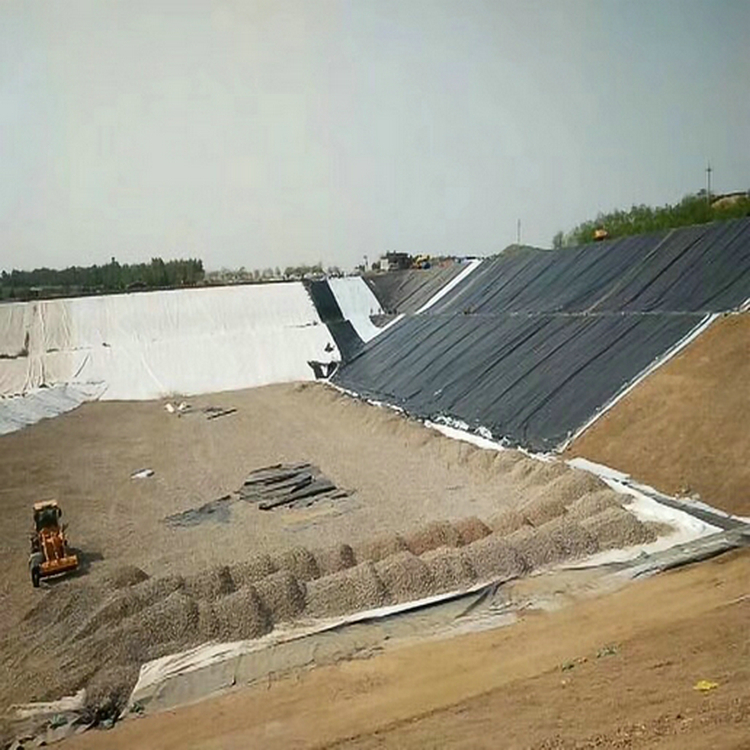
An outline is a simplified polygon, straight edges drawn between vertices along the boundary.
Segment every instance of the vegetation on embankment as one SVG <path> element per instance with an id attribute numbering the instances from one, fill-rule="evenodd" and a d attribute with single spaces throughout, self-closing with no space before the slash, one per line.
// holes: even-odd
<path id="1" fill-rule="evenodd" d="M 561 231 L 553 237 L 553 247 L 558 248 L 581 245 L 593 241 L 595 229 L 604 229 L 610 239 L 626 236 L 658 231 L 684 226 L 738 218 L 750 215 L 750 192 L 744 195 L 738 193 L 708 201 L 704 190 L 700 193 L 687 195 L 674 205 L 667 204 L 659 207 L 652 207 L 644 205 L 634 206 L 629 211 L 619 210 L 604 214 L 600 213 L 595 219 L 582 222 L 566 234 Z"/>

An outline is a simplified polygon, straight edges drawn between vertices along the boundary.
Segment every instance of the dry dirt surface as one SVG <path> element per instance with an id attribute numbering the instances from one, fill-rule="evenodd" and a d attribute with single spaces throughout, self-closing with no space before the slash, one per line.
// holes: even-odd
<path id="1" fill-rule="evenodd" d="M 571 446 L 568 456 L 581 456 L 629 473 L 635 478 L 670 494 L 699 494 L 705 502 L 735 514 L 750 517 L 750 333 L 750 313 L 727 316 L 716 322 L 691 345 L 637 387 Z"/>
<path id="2" fill-rule="evenodd" d="M 60 750 L 232 750 L 288 748 L 500 748 L 534 750 L 584 750 L 591 748 L 702 750 L 706 748 L 741 750 L 750 746 L 750 551 L 742 550 L 630 585 L 616 593 L 577 603 L 552 613 L 528 612 L 515 626 L 397 649 L 371 658 L 322 667 L 155 716 L 123 722 L 110 732 L 91 732 L 63 743 Z M 701 679 L 717 685 L 705 693 L 694 688 Z"/>
<path id="3" fill-rule="evenodd" d="M 163 403 L 97 403 L 0 439 L 0 505 L 4 517 L 0 548 L 5 566 L 0 585 L 0 709 L 14 702 L 55 699 L 87 685 L 93 703 L 124 700 L 143 662 L 213 639 L 227 641 L 258 637 L 289 621 L 338 615 L 466 587 L 477 582 L 525 575 L 537 569 L 609 548 L 652 541 L 661 531 L 640 523 L 620 507 L 620 497 L 595 478 L 559 463 L 543 464 L 514 451 L 486 451 L 447 438 L 390 410 L 372 407 L 319 384 L 277 386 L 190 400 L 196 411 L 179 417 L 166 411 Z M 339 487 L 351 491 L 348 497 L 322 500 L 309 508 L 263 511 L 240 499 L 195 525 L 173 526 L 164 519 L 204 506 L 238 489 L 251 471 L 270 464 L 312 461 Z M 82 548 L 85 564 L 81 574 L 32 589 L 26 565 L 31 503 L 52 496 L 61 501 L 72 545 Z M 209 405 L 237 410 L 213 420 L 197 409 Z M 152 477 L 131 480 L 131 474 L 146 467 L 155 471 Z"/>

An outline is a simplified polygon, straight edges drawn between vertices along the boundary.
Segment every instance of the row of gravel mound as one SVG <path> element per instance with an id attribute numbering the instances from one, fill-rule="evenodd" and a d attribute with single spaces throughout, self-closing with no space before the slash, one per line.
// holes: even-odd
<path id="1" fill-rule="evenodd" d="M 26 615 L 19 627 L 25 629 L 23 643 L 35 645 L 16 658 L 55 664 L 54 673 L 40 673 L 38 680 L 40 699 L 73 692 L 91 681 L 103 695 L 119 696 L 116 674 L 132 680 L 142 662 L 211 640 L 224 641 L 258 638 L 282 623 L 311 618 L 334 617 L 466 588 L 490 580 L 505 580 L 602 550 L 654 541 L 657 532 L 623 509 L 616 493 L 586 483 L 589 489 L 566 507 L 542 491 L 522 507 L 496 515 L 486 524 L 474 517 L 455 522 L 436 522 L 403 536 L 390 535 L 352 546 L 345 544 L 318 550 L 296 547 L 274 556 L 260 554 L 229 566 L 215 566 L 190 577 L 173 575 L 151 578 L 134 566 L 124 566 L 101 577 L 98 582 L 75 581 L 61 590 L 51 591 Z M 569 480 L 566 473 L 551 481 Z"/>
<path id="2" fill-rule="evenodd" d="M 154 639 L 180 640 L 189 629 L 173 631 L 177 623 L 191 621 L 184 613 L 162 628 L 158 607 L 168 601 L 184 610 L 190 601 L 200 603 L 202 637 L 221 638 L 229 636 L 231 613 L 245 607 L 249 618 L 232 630 L 232 637 L 244 638 L 246 633 L 262 634 L 279 622 L 291 621 L 301 615 L 324 616 L 411 600 L 491 579 L 510 579 L 563 560 L 583 557 L 605 549 L 649 542 L 656 538 L 656 532 L 614 503 L 614 499 L 602 494 L 589 496 L 587 503 L 591 508 L 604 507 L 602 511 L 579 522 L 575 512 L 560 514 L 534 528 L 523 513 L 507 512 L 493 521 L 496 531 L 463 545 L 464 538 L 477 537 L 490 529 L 480 522 L 466 524 L 466 537 L 446 522 L 431 524 L 405 540 L 397 536 L 380 538 L 369 545 L 375 559 L 354 565 L 356 554 L 348 544 L 315 553 L 298 546 L 275 558 L 257 557 L 231 568 L 215 567 L 189 578 L 173 576 L 144 580 L 131 572 L 131 579 L 141 581 L 117 590 L 92 610 L 83 625 L 74 631 L 76 641 L 124 622 L 155 622 L 158 631 Z"/>
<path id="3" fill-rule="evenodd" d="M 642 523 L 633 515 L 620 507 L 609 507 L 583 520 L 580 525 L 589 533 L 597 539 L 602 550 L 611 549 L 649 543 L 656 540 L 657 535 L 652 525 Z"/>
<path id="4" fill-rule="evenodd" d="M 365 562 L 351 568 L 310 582 L 307 586 L 307 602 L 306 613 L 313 617 L 331 617 L 361 610 L 371 609 L 384 605 L 387 601 L 387 591 L 372 562 Z"/>

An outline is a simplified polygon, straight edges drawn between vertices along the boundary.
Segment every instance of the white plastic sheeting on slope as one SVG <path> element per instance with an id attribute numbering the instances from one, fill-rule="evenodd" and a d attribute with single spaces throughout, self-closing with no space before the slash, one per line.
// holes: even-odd
<path id="1" fill-rule="evenodd" d="M 343 278 L 331 278 L 327 280 L 341 311 L 344 319 L 350 321 L 355 330 L 361 339 L 366 342 L 378 335 L 384 329 L 376 327 L 372 322 L 370 316 L 384 314 L 380 304 L 370 288 L 361 277 L 347 277 Z"/>
<path id="2" fill-rule="evenodd" d="M 42 388 L 22 395 L 0 398 L 0 435 L 11 433 L 47 418 L 51 418 L 75 409 L 83 403 L 98 399 L 105 390 L 104 384 L 83 384 L 81 385 L 60 385 L 49 388 Z"/>
<path id="3" fill-rule="evenodd" d="M 333 343 L 301 283 L 167 291 L 89 298 L 35 302 L 0 307 L 0 396 L 19 395 L 50 386 L 77 384 L 104 384 L 103 399 L 152 399 L 175 393 L 194 394 L 259 386 L 276 382 L 312 379 L 308 360 L 328 361 L 339 354 L 326 352 L 326 346 Z"/>

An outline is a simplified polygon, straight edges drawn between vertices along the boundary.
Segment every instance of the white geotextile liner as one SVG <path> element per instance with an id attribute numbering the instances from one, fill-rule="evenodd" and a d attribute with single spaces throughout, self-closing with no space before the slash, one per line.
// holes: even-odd
<path id="1" fill-rule="evenodd" d="M 107 387 L 101 398 L 109 400 L 153 399 L 172 394 L 193 394 L 252 387 L 278 382 L 312 379 L 313 374 L 307 360 L 327 361 L 339 355 L 325 351 L 326 344 L 333 343 L 326 327 L 322 324 L 302 284 L 292 283 L 168 291 L 46 301 L 0 307 L 0 396 L 16 395 L 54 385 L 102 383 Z"/>
<path id="2" fill-rule="evenodd" d="M 314 635 L 334 631 L 343 626 L 371 620 L 377 620 L 481 592 L 489 583 L 485 581 L 465 589 L 431 596 L 425 598 L 353 613 L 345 616 L 314 621 L 310 624 L 294 625 L 287 629 L 279 628 L 264 636 L 254 639 L 223 643 L 209 642 L 184 651 L 158 658 L 142 665 L 137 682 L 132 691 L 128 704 L 128 712 L 136 704 L 143 704 L 158 696 L 164 684 L 172 679 L 215 666 L 228 665 L 229 684 L 234 684 L 234 670 L 231 663 L 234 659 L 272 648 L 276 645 L 302 639 Z M 201 689 L 204 695 L 227 685 L 202 684 Z M 205 672 L 200 681 L 205 682 Z"/>
<path id="3" fill-rule="evenodd" d="M 360 338 L 366 342 L 370 340 L 383 331 L 372 323 L 370 316 L 384 314 L 380 304 L 370 288 L 361 277 L 328 278 L 328 283 L 342 313 L 344 319 L 350 321 Z"/>
<path id="4" fill-rule="evenodd" d="M 62 385 L 41 389 L 13 397 L 0 398 L 0 435 L 13 432 L 48 418 L 52 418 L 73 410 L 87 401 L 97 400 L 104 390 L 104 384 L 85 384 L 81 385 Z"/>
<path id="5" fill-rule="evenodd" d="M 709 524 L 688 513 L 659 502 L 648 495 L 647 491 L 656 492 L 651 488 L 642 485 L 635 489 L 629 482 L 629 476 L 605 466 L 580 458 L 576 458 L 566 462 L 572 467 L 598 475 L 611 488 L 617 492 L 627 496 L 624 507 L 644 523 L 662 523 L 672 528 L 673 532 L 661 535 L 653 542 L 623 549 L 608 550 L 581 561 L 580 565 L 588 566 L 627 561 L 644 554 L 649 555 L 714 534 L 721 532 L 720 528 Z"/>

